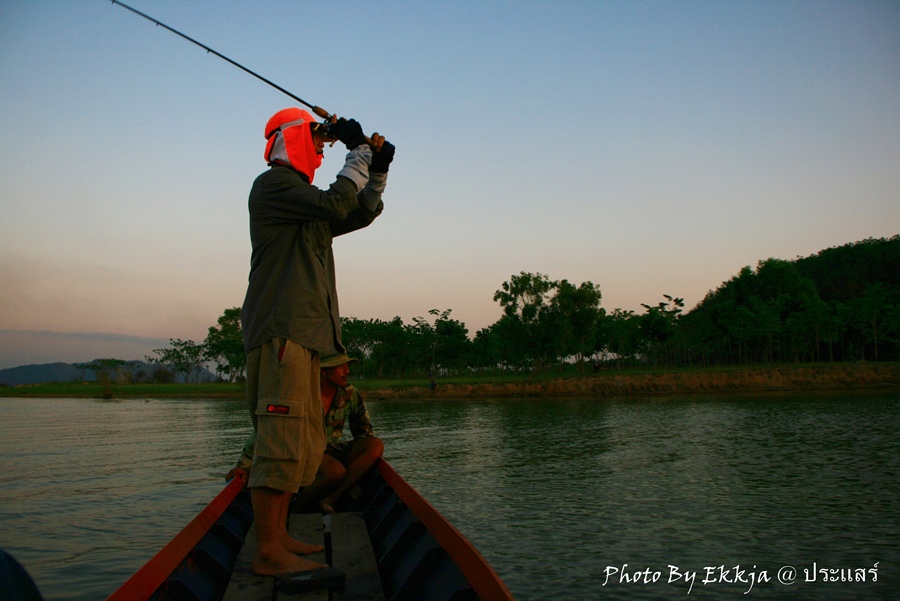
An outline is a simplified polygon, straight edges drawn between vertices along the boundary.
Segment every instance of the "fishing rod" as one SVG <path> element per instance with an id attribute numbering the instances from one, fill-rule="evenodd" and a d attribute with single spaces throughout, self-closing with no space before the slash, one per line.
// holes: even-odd
<path id="1" fill-rule="evenodd" d="M 179 31 L 124 3 L 117 0 L 111 0 L 113 5 L 118 5 L 154 23 L 158 26 L 162 27 L 183 38 L 235 66 L 309 108 L 318 116 L 327 122 L 331 120 L 333 115 L 323 108 L 313 105 L 266 78 L 247 68 L 226 56 Z"/>

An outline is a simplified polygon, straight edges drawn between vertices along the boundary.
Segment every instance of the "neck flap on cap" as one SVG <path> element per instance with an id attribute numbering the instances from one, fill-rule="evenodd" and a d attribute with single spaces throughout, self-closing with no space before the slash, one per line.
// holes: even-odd
<path id="1" fill-rule="evenodd" d="M 270 118 L 266 125 L 265 133 L 267 140 L 265 155 L 266 162 L 280 162 L 289 164 L 298 171 L 306 175 L 312 184 L 315 171 L 322 163 L 322 155 L 318 152 L 312 139 L 310 124 L 316 121 L 314 117 L 304 110 L 296 108 L 288 108 L 278 112 Z"/>

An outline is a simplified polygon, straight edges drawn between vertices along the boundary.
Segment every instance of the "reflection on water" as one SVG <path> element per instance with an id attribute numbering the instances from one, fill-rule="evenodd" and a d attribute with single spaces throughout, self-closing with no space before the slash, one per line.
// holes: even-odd
<path id="1" fill-rule="evenodd" d="M 773 396 L 732 399 L 529 400 L 430 404 L 378 404 L 373 407 L 377 430 L 385 436 L 388 457 L 403 474 L 477 545 L 520 599 L 576 598 L 642 599 L 683 598 L 689 587 L 669 572 L 700 571 L 689 598 L 738 598 L 749 588 L 755 598 L 892 599 L 900 582 L 900 505 L 896 493 L 900 480 L 900 445 L 895 434 L 900 424 L 897 396 L 806 398 Z M 778 569 L 788 564 L 799 567 L 870 568 L 879 561 L 878 583 L 798 583 L 788 586 L 775 583 Z M 648 569 L 661 573 L 656 583 L 619 582 L 620 574 Z M 766 570 L 773 582 L 752 584 L 750 571 L 758 577 Z M 730 569 L 704 576 L 704 567 L 722 565 Z M 738 564 L 746 571 L 734 582 Z"/>
<path id="2" fill-rule="evenodd" d="M 242 402 L 51 399 L 0 399 L 0 456 L 4 457 L 0 478 L 0 545 L 16 557 L 28 570 L 47 599 L 102 600 L 179 531 L 224 485 L 224 475 L 246 436 L 250 424 Z"/>
<path id="3" fill-rule="evenodd" d="M 684 599 L 689 589 L 681 574 L 698 571 L 688 599 L 755 598 L 888 599 L 900 585 L 900 505 L 896 493 L 900 479 L 900 406 L 896 395 L 841 396 L 578 400 L 372 403 L 376 431 L 385 441 L 387 459 L 479 548 L 521 601 L 550 599 Z M 222 475 L 235 460 L 250 425 L 241 401 L 121 401 L 0 399 L 0 449 L 5 463 L 0 475 L 0 545 L 14 554 L 33 575 L 48 599 L 102 599 L 165 543 L 223 486 Z M 876 583 L 803 582 L 802 568 L 870 569 L 879 561 Z M 786 564 L 800 569 L 800 580 L 790 587 L 776 582 L 776 573 Z M 644 571 L 645 577 L 657 582 L 634 582 L 636 572 Z M 705 566 L 724 566 L 717 573 L 703 574 Z M 680 577 L 669 583 L 671 565 Z"/>

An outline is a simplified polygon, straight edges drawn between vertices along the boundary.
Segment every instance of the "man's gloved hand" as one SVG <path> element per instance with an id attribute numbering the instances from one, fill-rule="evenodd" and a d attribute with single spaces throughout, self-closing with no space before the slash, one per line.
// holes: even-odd
<path id="1" fill-rule="evenodd" d="M 395 150 L 395 146 L 389 142 L 385 140 L 380 150 L 374 152 L 369 171 L 373 173 L 387 173 L 389 169 L 389 166 L 394 157 Z"/>
<path id="2" fill-rule="evenodd" d="M 361 125 L 354 119 L 346 119 L 342 118 L 337 121 L 328 125 L 328 132 L 329 136 L 333 137 L 344 143 L 348 150 L 353 150 L 359 145 L 367 143 L 366 137 L 363 132 Z"/>

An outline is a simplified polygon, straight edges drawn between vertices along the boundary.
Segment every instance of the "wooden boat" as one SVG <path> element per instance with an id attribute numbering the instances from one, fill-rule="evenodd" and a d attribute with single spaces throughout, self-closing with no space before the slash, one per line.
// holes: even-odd
<path id="1" fill-rule="evenodd" d="M 340 601 L 361 600 L 468 600 L 501 601 L 514 599 L 509 590 L 475 547 L 435 509 L 385 461 L 381 460 L 362 482 L 356 498 L 345 502 L 326 522 L 334 521 L 334 566 L 346 572 L 346 586 L 339 589 L 290 595 L 278 590 L 274 578 L 257 576 L 250 571 L 248 557 L 252 555 L 252 531 L 252 511 L 249 492 L 239 480 L 232 480 L 212 502 L 168 544 L 109 597 L 107 601 L 187 600 L 192 601 L 260 601 L 264 599 L 293 600 L 336 599 Z M 323 520 L 318 514 L 291 515 L 291 527 L 297 519 L 308 524 Z M 350 542 L 354 526 L 362 531 L 362 545 L 358 537 Z M 360 558 L 358 547 L 372 559 Z"/>

